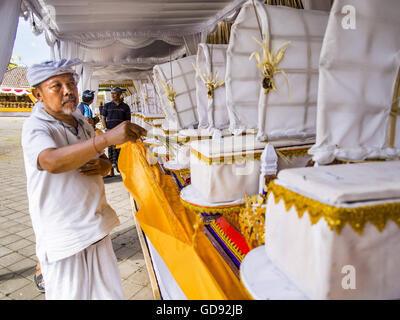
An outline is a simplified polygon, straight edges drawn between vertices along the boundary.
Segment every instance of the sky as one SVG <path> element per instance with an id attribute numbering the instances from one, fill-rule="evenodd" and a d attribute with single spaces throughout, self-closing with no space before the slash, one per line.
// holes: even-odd
<path id="1" fill-rule="evenodd" d="M 45 38 L 44 33 L 36 37 L 32 32 L 29 22 L 24 20 L 23 18 L 19 18 L 18 28 L 14 45 L 12 56 L 20 56 L 21 60 L 16 62 L 24 65 L 29 66 L 33 64 L 42 62 L 51 59 L 50 48 L 47 44 Z"/>

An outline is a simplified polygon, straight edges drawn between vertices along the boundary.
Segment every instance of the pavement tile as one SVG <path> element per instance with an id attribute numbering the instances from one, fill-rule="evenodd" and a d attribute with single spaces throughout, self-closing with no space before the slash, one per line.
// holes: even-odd
<path id="1" fill-rule="evenodd" d="M 7 255 L 11 253 L 13 253 L 11 252 L 13 251 L 8 248 L 0 245 L 0 259 L 3 256 Z"/>
<path id="2" fill-rule="evenodd" d="M 140 250 L 133 255 L 134 256 L 129 257 L 129 261 L 136 266 L 141 267 L 145 266 L 146 264 L 144 259 L 143 252 Z"/>
<path id="3" fill-rule="evenodd" d="M 154 300 L 153 292 L 151 286 L 149 285 L 144 287 L 131 297 L 130 296 L 129 300 Z"/>
<path id="4" fill-rule="evenodd" d="M 21 269 L 19 270 L 18 274 L 27 279 L 32 281 L 33 283 L 33 277 L 36 272 L 36 261 L 34 265 L 34 266 L 29 268 Z M 37 261 L 37 260 L 32 259 L 32 260 Z"/>
<path id="5" fill-rule="evenodd" d="M 17 212 L 12 214 L 6 217 L 9 219 L 12 220 L 16 221 L 15 220 L 19 218 L 23 218 L 26 217 L 26 213 L 21 212 Z M 16 206 L 15 208 L 14 206 L 13 209 L 17 210 Z"/>
<path id="6" fill-rule="evenodd" d="M 8 220 L 8 221 L 3 223 L 1 226 L 2 229 L 6 229 L 9 230 L 9 228 L 14 226 L 18 225 L 18 222 L 12 221 L 13 220 Z"/>
<path id="7" fill-rule="evenodd" d="M 39 294 L 41 295 L 36 296 L 33 300 L 45 300 L 45 294 L 43 293 Z"/>
<path id="8" fill-rule="evenodd" d="M 31 283 L 10 294 L 9 297 L 15 300 L 32 300 L 36 298 L 38 296 L 43 294 L 39 291 L 38 290 L 33 283 Z"/>
<path id="9" fill-rule="evenodd" d="M 32 244 L 28 246 L 20 249 L 19 248 L 18 253 L 19 253 L 27 257 L 29 257 L 35 254 L 36 254 L 36 244 Z"/>
<path id="10" fill-rule="evenodd" d="M 0 244 L 2 243 L 1 238 L 5 237 L 11 234 L 5 229 L 0 229 Z"/>
<path id="11" fill-rule="evenodd" d="M 122 279 L 126 280 L 127 279 L 132 275 L 138 271 L 139 267 L 132 264 L 129 260 L 122 261 L 124 262 L 119 263 L 119 268 L 121 275 Z M 142 284 L 137 281 L 136 283 L 140 284 Z"/>
<path id="12" fill-rule="evenodd" d="M 33 242 L 37 241 L 36 240 L 36 238 L 34 234 L 31 235 L 24 238 L 28 240 L 30 241 Z"/>
<path id="13" fill-rule="evenodd" d="M 24 224 L 18 224 L 8 228 L 8 231 L 11 233 L 16 233 L 27 229 L 29 227 Z"/>
<path id="14" fill-rule="evenodd" d="M 0 265 L 4 267 L 8 267 L 8 266 L 13 264 L 25 258 L 25 257 L 19 254 L 19 253 L 14 252 L 0 258 Z"/>
<path id="15" fill-rule="evenodd" d="M 38 263 L 34 260 L 29 258 L 25 258 L 7 267 L 9 269 L 15 273 L 21 274 L 29 270 L 33 267 L 36 267 L 36 263 Z"/>
<path id="16" fill-rule="evenodd" d="M 13 278 L 15 274 L 10 270 L 8 268 L 4 268 L 0 267 L 0 282 L 6 281 L 7 280 Z"/>
<path id="17" fill-rule="evenodd" d="M 5 237 L 2 237 L 0 240 L 0 244 L 3 245 L 7 245 L 11 243 L 13 243 L 22 239 L 24 239 L 23 238 L 15 234 L 11 234 Z"/>
<path id="18" fill-rule="evenodd" d="M 147 270 L 145 266 L 141 266 L 141 267 L 137 269 L 137 271 L 130 276 L 129 276 L 128 280 L 130 280 L 133 282 L 143 286 L 146 286 L 150 284 L 149 278 L 147 272 Z"/>
<path id="19" fill-rule="evenodd" d="M 18 275 L 14 275 L 12 278 L 0 283 L 0 291 L 6 295 L 12 293 L 21 288 L 29 284 L 33 284 L 30 281 Z"/>
<path id="20" fill-rule="evenodd" d="M 26 238 L 24 237 L 28 237 L 35 234 L 34 233 L 34 232 L 32 228 L 28 228 L 26 229 L 16 233 L 17 235 Z"/>
<path id="21" fill-rule="evenodd" d="M 122 288 L 125 300 L 130 298 L 139 292 L 143 287 L 144 286 L 139 285 L 128 280 L 126 280 L 122 282 Z"/>
<path id="22" fill-rule="evenodd" d="M 20 249 L 24 248 L 33 244 L 32 241 L 30 241 L 26 239 L 22 239 L 20 240 L 7 245 L 8 248 L 14 251 L 18 251 Z"/>

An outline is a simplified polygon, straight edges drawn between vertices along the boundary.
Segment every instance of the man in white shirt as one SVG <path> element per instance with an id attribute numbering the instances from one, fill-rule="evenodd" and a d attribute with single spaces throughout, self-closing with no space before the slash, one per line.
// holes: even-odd
<path id="1" fill-rule="evenodd" d="M 106 133 L 96 136 L 91 125 L 84 118 L 77 108 L 78 100 L 77 84 L 78 76 L 71 67 L 80 63 L 78 59 L 68 60 L 34 65 L 28 69 L 27 77 L 37 101 L 30 116 L 24 123 L 22 133 L 22 143 L 27 180 L 27 189 L 31 219 L 36 238 L 36 250 L 46 286 L 46 299 L 123 299 L 121 280 L 117 262 L 109 234 L 119 223 L 116 212 L 107 204 L 102 176 L 106 176 L 111 171 L 111 164 L 103 151 L 107 146 L 121 144 L 127 141 L 134 141 L 146 131 L 127 120 Z"/>

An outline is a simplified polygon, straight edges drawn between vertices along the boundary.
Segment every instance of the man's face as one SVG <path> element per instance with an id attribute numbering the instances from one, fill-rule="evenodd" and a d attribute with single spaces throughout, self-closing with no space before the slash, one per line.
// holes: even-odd
<path id="1" fill-rule="evenodd" d="M 119 102 L 120 101 L 121 93 L 115 92 L 111 92 L 112 100 L 116 102 Z"/>
<path id="2" fill-rule="evenodd" d="M 53 115 L 70 116 L 76 109 L 77 105 L 79 101 L 78 94 L 78 89 L 74 78 L 72 74 L 63 74 L 56 76 L 52 77 L 44 81 L 40 84 L 39 88 L 35 89 L 34 93 L 37 99 L 44 104 L 46 111 Z"/>

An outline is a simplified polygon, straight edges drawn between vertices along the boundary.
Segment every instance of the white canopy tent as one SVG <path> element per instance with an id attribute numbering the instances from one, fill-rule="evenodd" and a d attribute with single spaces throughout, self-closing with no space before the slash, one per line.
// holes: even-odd
<path id="1" fill-rule="evenodd" d="M 86 1 L 76 0 L 22 0 L 21 7 L 21 14 L 25 19 L 30 21 L 34 31 L 38 34 L 44 32 L 47 42 L 51 49 L 53 59 L 70 58 L 80 58 L 85 62 L 77 70 L 81 75 L 80 90 L 91 89 L 97 89 L 98 83 L 106 80 L 129 79 L 148 79 L 147 72 L 151 70 L 154 65 L 197 53 L 197 46 L 199 42 L 205 42 L 206 36 L 215 29 L 219 22 L 232 20 L 245 0 L 204 0 L 200 1 L 190 0 L 90 0 Z"/>

